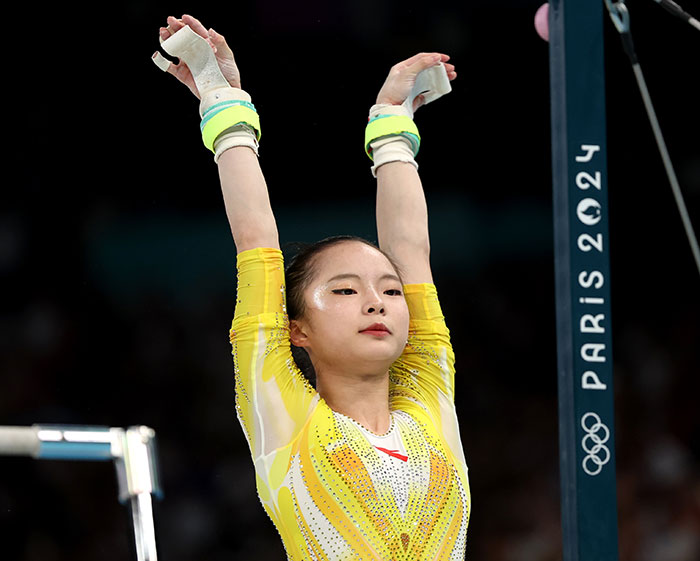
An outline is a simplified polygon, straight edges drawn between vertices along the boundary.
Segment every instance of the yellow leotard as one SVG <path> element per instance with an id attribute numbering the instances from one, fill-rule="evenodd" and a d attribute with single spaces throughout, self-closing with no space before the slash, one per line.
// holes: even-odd
<path id="1" fill-rule="evenodd" d="M 391 428 L 385 435 L 374 435 L 351 419 L 331 410 L 294 364 L 290 348 L 282 253 L 276 249 L 258 248 L 238 254 L 238 297 L 230 337 L 233 348 L 237 414 L 247 438 L 255 468 L 258 493 L 264 508 L 279 531 L 289 560 L 385 560 L 400 561 L 463 560 L 471 502 L 467 474 L 454 405 L 454 356 L 434 285 L 428 283 L 403 286 L 411 318 L 407 347 L 390 369 Z"/>

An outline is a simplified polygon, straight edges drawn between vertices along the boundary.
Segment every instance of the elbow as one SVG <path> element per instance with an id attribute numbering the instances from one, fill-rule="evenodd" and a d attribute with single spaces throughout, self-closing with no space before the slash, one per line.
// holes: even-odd
<path id="1" fill-rule="evenodd" d="M 237 254 L 250 249 L 259 248 L 268 248 L 279 249 L 279 239 L 276 229 L 270 230 L 261 230 L 253 228 L 243 228 L 235 230 L 232 229 L 232 233 L 237 252 Z"/>

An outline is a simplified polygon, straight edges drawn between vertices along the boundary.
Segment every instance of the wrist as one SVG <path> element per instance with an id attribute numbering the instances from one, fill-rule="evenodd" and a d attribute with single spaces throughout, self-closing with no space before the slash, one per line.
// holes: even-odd
<path id="1" fill-rule="evenodd" d="M 240 102 L 251 103 L 251 95 L 239 87 L 226 87 L 211 90 L 201 97 L 199 108 L 200 116 L 203 118 L 205 114 L 218 104 L 226 102 Z"/>
<path id="2" fill-rule="evenodd" d="M 378 105 L 401 105 L 401 102 L 398 102 L 388 97 L 380 97 L 378 96 L 375 103 Z"/>
<path id="3" fill-rule="evenodd" d="M 213 149 L 215 162 L 218 163 L 223 153 L 232 148 L 239 147 L 246 147 L 252 150 L 258 156 L 258 141 L 254 130 L 253 130 L 245 124 L 241 124 L 230 128 L 224 132 L 215 140 Z"/>
<path id="4" fill-rule="evenodd" d="M 200 126 L 203 142 L 214 153 L 216 162 L 224 151 L 236 146 L 246 146 L 250 148 L 257 154 L 260 135 L 260 123 L 256 108 L 251 102 L 251 95 L 239 88 L 228 87 L 215 89 L 203 96 L 200 105 L 200 114 L 202 118 Z"/>
<path id="5" fill-rule="evenodd" d="M 418 165 L 415 159 L 411 144 L 406 138 L 399 136 L 393 136 L 380 139 L 375 141 L 370 144 L 373 155 L 373 164 L 371 168 L 372 174 L 376 179 L 379 168 L 386 164 L 398 162 L 410 164 L 417 170 Z"/>
<path id="6" fill-rule="evenodd" d="M 418 168 L 415 158 L 420 145 L 420 136 L 407 108 L 403 105 L 381 104 L 377 103 L 370 108 L 368 122 L 365 133 L 365 148 L 368 155 L 373 161 L 371 172 L 375 178 L 378 167 L 391 162 L 403 162 L 408 163 Z"/>
<path id="7" fill-rule="evenodd" d="M 404 116 L 412 119 L 412 116 L 404 105 L 398 105 L 387 103 L 377 103 L 371 107 L 369 113 L 369 121 L 380 116 Z"/>

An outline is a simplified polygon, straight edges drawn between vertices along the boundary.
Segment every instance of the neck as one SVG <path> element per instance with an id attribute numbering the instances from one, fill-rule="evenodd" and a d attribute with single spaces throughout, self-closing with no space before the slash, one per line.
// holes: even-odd
<path id="1" fill-rule="evenodd" d="M 390 414 L 388 394 L 389 386 L 388 372 L 382 375 L 351 376 L 325 371 L 317 374 L 317 390 L 332 410 L 351 418 L 372 432 L 379 434 L 385 433 L 390 428 Z"/>

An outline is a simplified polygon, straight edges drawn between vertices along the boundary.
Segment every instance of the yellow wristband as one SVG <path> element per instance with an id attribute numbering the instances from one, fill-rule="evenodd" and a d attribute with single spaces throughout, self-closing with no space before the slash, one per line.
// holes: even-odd
<path id="1" fill-rule="evenodd" d="M 368 122 L 365 132 L 365 150 L 370 159 L 373 159 L 372 152 L 370 144 L 376 140 L 384 137 L 396 135 L 406 138 L 410 143 L 414 156 L 417 155 L 420 144 L 420 136 L 417 127 L 410 117 L 399 115 L 378 116 Z"/>
<path id="2" fill-rule="evenodd" d="M 244 105 L 235 105 L 219 111 L 208 120 L 202 129 L 202 138 L 206 147 L 213 152 L 216 138 L 224 131 L 238 124 L 245 124 L 254 129 L 258 142 L 261 136 L 260 129 L 260 123 L 259 116 L 256 111 Z"/>

